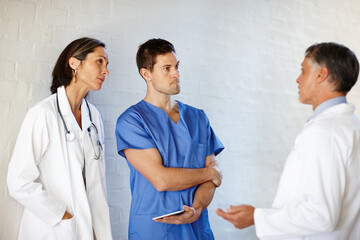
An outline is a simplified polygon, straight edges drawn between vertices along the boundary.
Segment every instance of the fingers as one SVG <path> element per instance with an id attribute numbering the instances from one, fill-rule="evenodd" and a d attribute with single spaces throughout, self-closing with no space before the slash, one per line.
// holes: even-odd
<path id="1" fill-rule="evenodd" d="M 227 210 L 228 213 L 235 213 L 240 212 L 243 208 L 244 205 L 235 206 L 231 205 L 230 206 Z"/>
<path id="2" fill-rule="evenodd" d="M 154 220 L 157 222 L 165 223 L 169 224 L 173 224 L 177 225 L 182 224 L 182 220 L 181 220 L 180 216 L 169 216 L 171 217 L 167 217 L 160 219 Z"/>
<path id="3" fill-rule="evenodd" d="M 184 205 L 183 206 L 183 210 L 186 212 L 190 212 L 191 210 L 192 214 L 196 214 L 196 210 L 192 207 L 191 207 Z"/>
<path id="4" fill-rule="evenodd" d="M 221 185 L 222 181 L 222 175 L 221 171 L 217 171 L 215 174 L 215 176 L 213 180 L 212 181 L 216 187 L 219 187 Z M 215 168 L 213 168 L 216 170 L 219 170 Z"/>
<path id="5" fill-rule="evenodd" d="M 255 208 L 253 206 L 247 205 L 234 206 L 230 205 L 230 206 L 225 213 L 222 209 L 217 209 L 216 212 L 219 216 L 223 217 L 226 220 L 232 223 L 235 227 L 240 229 L 248 227 L 254 224 L 254 220 L 253 216 Z"/>
<path id="6" fill-rule="evenodd" d="M 216 214 L 222 217 L 223 217 L 227 214 L 221 209 L 219 207 L 216 211 Z"/>
<path id="7" fill-rule="evenodd" d="M 216 161 L 214 156 L 211 156 L 207 157 L 207 158 L 205 167 L 210 169 L 210 170 L 212 173 L 212 177 L 211 181 L 213 182 L 216 187 L 218 187 L 221 185 L 222 181 L 222 173 L 220 169 L 217 161 Z M 212 157 L 212 159 L 210 158 L 208 157 Z"/>
<path id="8" fill-rule="evenodd" d="M 191 223 L 197 220 L 199 216 L 198 215 L 196 211 L 193 207 L 188 207 L 190 206 L 183 205 L 183 207 L 184 213 L 177 215 L 167 217 L 163 217 L 165 218 L 154 220 L 157 222 L 165 223 L 170 224 L 175 224 L 177 225 L 182 224 Z"/>
<path id="9" fill-rule="evenodd" d="M 157 222 L 165 223 L 170 224 L 174 224 L 178 225 L 181 224 L 190 223 L 196 220 L 197 219 L 194 214 L 194 211 L 190 208 L 183 213 L 179 215 L 170 216 L 168 217 L 163 217 L 165 218 L 154 220 Z"/>
<path id="10" fill-rule="evenodd" d="M 220 216 L 226 220 L 232 223 L 234 222 L 234 219 L 232 218 L 236 217 L 232 214 L 225 212 L 221 209 L 217 209 L 216 212 L 216 214 Z"/>
<path id="11" fill-rule="evenodd" d="M 213 182 L 217 188 L 218 187 L 221 185 L 222 181 L 222 173 L 218 166 L 216 165 L 213 169 L 217 170 L 216 171 L 216 176 L 214 180 L 213 181 Z"/>

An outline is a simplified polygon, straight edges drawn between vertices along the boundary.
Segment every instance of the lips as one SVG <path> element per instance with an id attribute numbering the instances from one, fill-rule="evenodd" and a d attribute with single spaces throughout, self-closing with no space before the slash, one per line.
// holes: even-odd
<path id="1" fill-rule="evenodd" d="M 104 82 L 105 78 L 97 78 L 102 82 Z"/>
<path id="2" fill-rule="evenodd" d="M 179 82 L 179 79 L 176 80 L 170 83 L 173 84 L 179 84 L 180 80 Z"/>

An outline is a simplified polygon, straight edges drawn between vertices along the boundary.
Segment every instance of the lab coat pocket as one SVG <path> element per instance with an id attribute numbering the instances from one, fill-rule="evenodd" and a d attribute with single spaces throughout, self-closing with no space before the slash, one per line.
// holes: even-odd
<path id="1" fill-rule="evenodd" d="M 64 239 L 72 240 L 76 240 L 76 226 L 75 217 L 73 217 L 70 219 L 60 221 L 60 223 L 54 226 L 53 237 L 49 239 L 63 240 Z"/>
<path id="2" fill-rule="evenodd" d="M 184 164 L 184 168 L 202 168 L 205 166 L 206 154 L 206 144 L 204 144 L 194 141 L 192 141 L 188 149 L 185 159 Z"/>

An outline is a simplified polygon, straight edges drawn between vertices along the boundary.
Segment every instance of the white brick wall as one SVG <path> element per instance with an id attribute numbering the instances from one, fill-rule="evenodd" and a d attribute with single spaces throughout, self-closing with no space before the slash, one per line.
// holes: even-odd
<path id="1" fill-rule="evenodd" d="M 180 60 L 181 82 L 182 91 L 177 99 L 205 110 L 215 131 L 227 148 L 219 157 L 224 175 L 223 185 L 217 190 L 215 197 L 209 208 L 211 224 L 217 239 L 256 239 L 253 228 L 239 231 L 213 213 L 217 207 L 225 208 L 230 204 L 248 203 L 263 207 L 270 206 L 275 193 L 282 167 L 296 135 L 311 112 L 311 107 L 299 104 L 297 100 L 297 86 L 295 82 L 306 47 L 316 42 L 335 41 L 347 45 L 360 57 L 359 31 L 360 6 L 356 0 L 342 1 L 330 0 L 289 1 L 281 0 L 227 0 L 173 1 L 157 0 L 153 1 L 139 0 L 130 1 L 122 0 L 0 0 L 0 106 L 3 113 L 0 117 L 0 193 L 0 239 L 15 240 L 23 208 L 9 197 L 6 187 L 7 168 L 21 123 L 28 109 L 38 101 L 50 94 L 49 88 L 52 68 L 60 52 L 70 41 L 82 36 L 88 36 L 98 38 L 106 43 L 110 59 L 110 75 L 99 92 L 91 93 L 90 99 L 102 113 L 106 131 L 108 188 L 114 239 L 127 239 L 127 229 L 130 203 L 129 172 L 126 162 L 116 152 L 114 129 L 116 119 L 126 108 L 142 99 L 145 93 L 145 84 L 138 74 L 135 62 L 135 55 L 139 44 L 153 37 L 162 37 L 174 43 Z M 349 95 L 349 101 L 360 107 L 359 83 Z"/>

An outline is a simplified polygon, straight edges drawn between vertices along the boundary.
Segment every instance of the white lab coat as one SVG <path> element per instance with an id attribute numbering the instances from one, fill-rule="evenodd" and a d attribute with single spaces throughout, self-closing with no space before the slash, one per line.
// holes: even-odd
<path id="1" fill-rule="evenodd" d="M 103 147 L 100 160 L 94 160 L 94 149 L 91 144 L 87 129 L 90 125 L 89 113 L 84 99 L 81 106 L 82 121 L 82 131 L 78 125 L 74 116 L 71 111 L 64 87 L 59 87 L 58 92 L 59 106 L 69 131 L 75 133 L 75 140 L 66 142 L 65 129 L 57 109 L 56 94 L 52 95 L 40 102 L 27 113 L 20 130 L 9 167 L 7 180 L 10 194 L 20 203 L 24 206 L 24 210 L 19 233 L 19 239 L 77 239 L 92 240 L 94 233 L 98 240 L 112 239 L 108 206 L 106 199 L 104 145 L 103 127 L 100 114 L 93 105 L 89 104 L 93 122 L 99 131 L 99 137 Z M 73 218 L 69 220 L 62 220 L 65 210 L 72 214 Z M 82 173 L 84 161 L 86 165 L 86 190 Z"/>
<path id="2" fill-rule="evenodd" d="M 355 109 L 353 105 L 344 103 L 336 105 L 325 110 L 307 123 L 296 139 L 295 144 L 286 162 L 275 199 L 271 209 L 256 208 L 254 215 L 255 225 L 257 236 L 261 239 L 277 239 L 356 240 L 360 239 L 360 180 L 359 176 L 360 168 L 360 121 L 353 113 Z"/>

